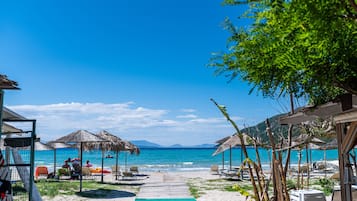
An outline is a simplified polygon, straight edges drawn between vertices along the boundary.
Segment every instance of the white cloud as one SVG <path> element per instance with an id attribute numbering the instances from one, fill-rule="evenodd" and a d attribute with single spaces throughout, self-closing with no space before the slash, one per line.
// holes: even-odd
<path id="1" fill-rule="evenodd" d="M 180 111 L 187 113 L 193 113 L 197 111 L 194 109 L 183 109 Z"/>
<path id="2" fill-rule="evenodd" d="M 37 132 L 44 141 L 52 140 L 79 129 L 85 129 L 94 132 L 105 129 L 119 135 L 123 138 L 128 140 L 137 139 L 143 139 L 167 145 L 179 143 L 185 145 L 189 145 L 205 143 L 212 143 L 223 136 L 229 135 L 233 133 L 232 128 L 224 118 L 210 117 L 200 117 L 195 114 L 175 115 L 164 109 L 153 109 L 142 107 L 138 107 L 132 102 L 107 104 L 101 103 L 63 103 L 44 105 L 16 105 L 7 107 L 28 118 L 37 119 Z M 191 113 L 197 111 L 193 109 L 185 109 L 185 112 Z M 243 118 L 234 117 L 234 119 L 240 120 Z"/>
<path id="3" fill-rule="evenodd" d="M 197 115 L 192 114 L 189 114 L 185 115 L 178 115 L 177 118 L 186 119 L 193 119 L 197 118 Z"/>

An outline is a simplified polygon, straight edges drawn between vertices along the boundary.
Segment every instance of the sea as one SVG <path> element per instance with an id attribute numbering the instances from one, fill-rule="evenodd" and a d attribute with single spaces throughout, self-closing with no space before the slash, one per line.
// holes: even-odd
<path id="1" fill-rule="evenodd" d="M 245 159 L 241 152 L 241 148 L 233 148 L 231 152 L 229 150 L 215 156 L 212 156 L 216 149 L 214 148 L 142 148 L 139 155 L 123 152 L 119 152 L 118 163 L 121 169 L 127 169 L 131 166 L 138 166 L 140 171 L 150 172 L 181 171 L 194 171 L 209 170 L 212 165 L 218 165 L 222 168 L 236 167 L 241 165 L 241 161 Z M 69 158 L 78 158 L 79 154 L 78 149 L 70 148 L 65 148 L 61 149 L 58 149 L 54 152 L 53 150 L 39 151 L 35 151 L 35 166 L 47 166 L 50 170 L 61 167 L 65 160 Z M 338 160 L 338 153 L 336 149 L 332 150 L 310 150 L 308 151 L 304 150 L 298 151 L 293 149 L 291 156 L 291 165 L 297 165 L 298 163 L 299 157 L 301 157 L 301 164 L 306 163 L 306 155 L 314 162 L 319 161 L 324 161 L 326 155 L 326 160 Z M 83 165 L 87 159 L 95 167 L 102 167 L 102 154 L 113 156 L 113 158 L 104 158 L 103 163 L 104 169 L 111 169 L 111 166 L 116 165 L 116 152 L 106 151 L 103 153 L 99 150 L 93 151 L 83 151 Z M 272 151 L 260 148 L 259 151 L 261 161 L 263 169 L 270 169 L 271 153 Z M 248 148 L 248 155 L 251 160 L 256 161 L 255 148 Z M 29 160 L 28 157 L 24 156 L 24 161 Z"/>

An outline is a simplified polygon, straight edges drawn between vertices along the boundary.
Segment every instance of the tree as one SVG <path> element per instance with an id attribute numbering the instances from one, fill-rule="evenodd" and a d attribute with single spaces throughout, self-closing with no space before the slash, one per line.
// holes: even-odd
<path id="1" fill-rule="evenodd" d="M 228 50 L 224 53 L 214 57 L 211 64 L 215 67 L 218 74 L 226 74 L 233 80 L 238 77 L 252 85 L 252 91 L 258 90 L 265 96 L 271 97 L 292 94 L 296 97 L 306 96 L 315 104 L 326 102 L 343 93 L 357 94 L 357 16 L 351 2 L 346 0 L 336 0 L 322 1 L 314 0 L 290 1 L 275 0 L 271 1 L 261 1 L 257 3 L 251 2 L 249 10 L 245 16 L 253 18 L 254 22 L 249 29 L 237 28 L 228 18 L 225 23 L 226 27 L 231 33 Z M 229 4 L 237 4 L 241 1 L 224 1 Z"/>

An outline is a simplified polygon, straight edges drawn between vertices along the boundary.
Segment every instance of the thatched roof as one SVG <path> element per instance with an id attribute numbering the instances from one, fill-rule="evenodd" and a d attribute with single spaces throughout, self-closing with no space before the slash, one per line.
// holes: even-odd
<path id="1" fill-rule="evenodd" d="M 120 151 L 129 151 L 132 153 L 140 154 L 140 149 L 130 142 L 125 140 L 123 140 L 119 137 L 115 135 L 108 132 L 109 131 L 102 130 L 104 131 L 100 131 L 97 135 L 99 137 L 106 140 L 106 142 L 98 143 L 96 144 L 97 148 L 99 148 L 103 150 Z"/>
<path id="2" fill-rule="evenodd" d="M 55 149 L 64 148 L 68 148 L 73 147 L 73 146 L 60 142 L 51 141 L 46 143 L 48 144 L 46 145 L 53 147 Z"/>
<path id="3" fill-rule="evenodd" d="M 233 134 L 235 135 L 229 136 L 227 137 L 226 141 L 225 141 L 222 143 L 220 145 L 217 149 L 213 154 L 213 156 L 214 156 L 230 148 L 234 148 L 233 147 L 242 145 L 242 143 L 238 134 Z M 248 144 L 248 139 L 250 138 L 247 134 L 243 134 L 243 136 L 244 144 Z M 226 139 L 224 138 L 219 141 Z"/>
<path id="4" fill-rule="evenodd" d="M 3 107 L 2 116 L 3 120 L 27 120 L 26 118 L 19 114 L 18 114 L 15 112 L 5 107 Z"/>
<path id="5" fill-rule="evenodd" d="M 76 147 L 79 148 L 81 144 L 82 145 L 84 150 L 91 150 L 96 148 L 92 145 L 98 142 L 102 142 L 107 141 L 103 139 L 88 131 L 84 130 L 78 130 L 74 132 L 73 132 L 54 141 L 54 142 L 58 143 L 72 144 L 76 144 Z"/>
<path id="6" fill-rule="evenodd" d="M 2 134 L 11 134 L 18 133 L 16 134 L 23 133 L 23 130 L 17 128 L 9 124 L 3 123 L 2 126 Z"/>
<path id="7" fill-rule="evenodd" d="M 6 75 L 0 74 L 0 89 L 19 89 L 18 86 L 17 82 L 13 81 L 8 79 Z"/>
<path id="8" fill-rule="evenodd" d="M 84 130 L 78 130 L 76 131 L 71 133 L 58 139 L 54 141 L 56 142 L 69 143 L 73 143 L 90 142 L 96 142 L 105 141 L 104 139 L 100 138 L 94 134 L 88 131 Z"/>

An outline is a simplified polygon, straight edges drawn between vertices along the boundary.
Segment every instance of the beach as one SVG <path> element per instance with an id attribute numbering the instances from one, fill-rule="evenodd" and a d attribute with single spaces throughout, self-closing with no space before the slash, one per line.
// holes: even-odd
<path id="1" fill-rule="evenodd" d="M 112 175 L 106 175 L 103 181 L 110 183 L 115 183 L 120 184 L 117 191 L 113 191 L 113 193 L 109 193 L 105 200 L 112 201 L 134 201 L 136 197 L 131 195 L 137 193 L 140 195 L 140 192 L 137 192 L 137 189 L 133 188 L 132 189 L 132 185 L 138 183 L 143 183 L 142 187 L 143 186 L 148 183 L 154 180 L 157 180 L 161 182 L 162 178 L 169 178 L 176 182 L 179 180 L 185 182 L 186 185 L 194 185 L 198 188 L 200 188 L 200 192 L 201 196 L 195 200 L 200 201 L 243 201 L 247 199 L 243 196 L 242 196 L 237 192 L 232 192 L 224 191 L 221 187 L 235 184 L 238 181 L 233 181 L 225 180 L 224 184 L 220 181 L 218 185 L 211 182 L 222 178 L 219 175 L 213 174 L 208 171 L 188 171 L 186 172 L 158 172 L 142 173 L 148 177 L 144 178 L 139 178 L 133 181 L 116 181 Z M 98 198 L 90 198 L 82 197 L 78 195 L 58 195 L 53 198 L 47 197 L 43 197 L 43 200 L 46 201 L 90 201 L 101 200 Z M 210 186 L 210 188 L 206 187 L 208 181 Z"/>
<path id="2" fill-rule="evenodd" d="M 135 201 L 135 198 L 140 197 L 141 191 L 147 184 L 151 184 L 156 182 L 165 186 L 173 183 L 184 182 L 187 187 L 191 186 L 198 190 L 199 197 L 195 200 L 200 201 L 245 201 L 246 197 L 241 195 L 236 191 L 234 192 L 225 190 L 225 187 L 231 186 L 235 184 L 244 185 L 250 185 L 250 181 L 246 180 L 242 181 L 236 181 L 225 179 L 221 175 L 213 174 L 209 171 L 186 171 L 184 172 L 154 172 L 142 173 L 143 177 L 139 177 L 134 180 L 120 180 L 116 181 L 114 177 L 110 174 L 105 176 L 104 182 L 109 183 L 117 184 L 118 188 L 108 193 L 105 197 L 97 198 L 89 198 L 78 195 L 58 195 L 53 198 L 47 197 L 43 197 L 44 201 L 95 201 L 103 199 L 110 201 Z M 331 200 L 331 196 L 327 196 L 325 200 L 329 201 Z M 164 196 L 163 194 L 157 196 L 157 197 Z M 169 180 L 169 184 L 164 180 Z M 149 190 L 153 192 L 158 190 Z M 99 176 L 96 180 L 99 181 Z M 170 194 L 169 192 L 165 192 L 166 193 Z"/>
<path id="3" fill-rule="evenodd" d="M 94 193 L 98 193 L 98 196 L 105 196 L 105 200 L 115 200 L 130 201 L 135 200 L 146 186 L 171 185 L 164 182 L 168 180 L 178 181 L 184 184 L 179 185 L 196 190 L 197 201 L 216 201 L 247 200 L 238 191 L 227 190 L 227 188 L 231 188 L 234 184 L 250 186 L 249 180 L 239 181 L 232 181 L 211 172 L 210 168 L 212 164 L 217 164 L 221 170 L 222 167 L 228 168 L 230 163 L 226 156 L 223 165 L 221 156 L 211 157 L 215 149 L 143 149 L 140 155 L 130 155 L 126 153 L 120 153 L 119 158 L 119 164 L 121 171 L 128 171 L 130 166 L 135 166 L 139 167 L 139 175 L 142 175 L 131 181 L 121 179 L 116 181 L 112 174 L 107 174 L 104 178 L 104 182 L 113 184 L 113 190 L 106 192 L 102 192 L 98 189 L 91 189 Z M 79 200 L 101 200 L 97 198 L 84 197 L 77 194 L 72 195 L 58 195 L 54 197 L 44 197 L 44 200 L 53 200 L 57 201 L 62 200 L 70 201 Z M 84 160 L 90 160 L 94 167 L 101 167 L 101 163 L 100 152 L 84 152 Z M 62 161 L 70 157 L 75 157 L 78 153 L 76 149 L 63 149 L 57 151 L 57 157 L 58 161 Z M 233 167 L 239 167 L 240 163 L 240 149 L 234 149 L 232 163 Z M 111 170 L 111 168 L 116 162 L 115 158 L 104 159 L 104 169 Z M 46 165 L 50 171 L 53 167 L 52 161 L 36 160 L 37 165 Z M 313 154 L 313 161 L 320 161 L 323 157 L 323 151 L 315 151 Z M 51 159 L 53 155 L 52 151 L 38 152 L 41 159 L 46 157 Z M 264 157 L 263 169 L 269 172 L 270 166 L 268 157 Z M 297 169 L 296 159 L 292 158 L 291 169 Z M 334 158 L 337 152 L 334 149 L 330 154 L 330 160 Z M 101 179 L 96 175 L 93 182 L 97 182 Z M 268 154 L 262 148 L 262 156 Z M 334 164 L 336 160 L 328 162 Z M 61 162 L 57 162 L 58 169 Z M 149 191 L 156 191 L 155 187 Z M 159 192 L 156 197 L 162 196 Z M 329 196 L 326 201 L 329 201 Z"/>

